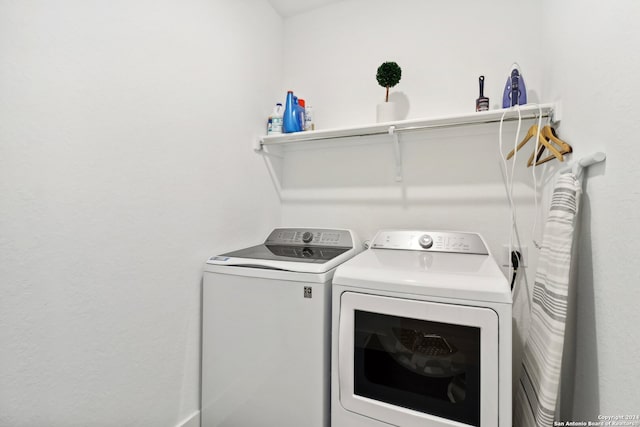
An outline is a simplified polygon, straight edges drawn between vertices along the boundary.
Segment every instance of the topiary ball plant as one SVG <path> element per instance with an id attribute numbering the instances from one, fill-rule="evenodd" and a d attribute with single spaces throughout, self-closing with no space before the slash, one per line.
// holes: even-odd
<path id="1" fill-rule="evenodd" d="M 402 71 L 399 65 L 395 62 L 384 62 L 377 70 L 376 78 L 378 82 L 381 86 L 386 88 L 386 93 L 385 102 L 388 102 L 389 94 L 389 89 L 394 86 L 398 84 L 401 78 Z"/>

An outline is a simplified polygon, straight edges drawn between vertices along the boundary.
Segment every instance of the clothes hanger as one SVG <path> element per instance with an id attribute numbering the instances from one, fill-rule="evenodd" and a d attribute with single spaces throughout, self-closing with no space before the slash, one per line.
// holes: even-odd
<path id="1" fill-rule="evenodd" d="M 561 153 L 564 154 L 572 152 L 572 148 L 569 144 L 557 137 L 556 133 L 554 128 L 549 125 L 547 125 L 542 128 L 541 133 L 545 138 L 554 143 L 559 147 L 560 147 L 560 151 L 566 151 L 566 153 Z"/>
<path id="2" fill-rule="evenodd" d="M 535 165 L 537 166 L 547 162 L 555 158 L 562 162 L 564 160 L 563 155 L 572 152 L 572 147 L 567 143 L 557 137 L 554 129 L 551 126 L 547 125 L 541 129 L 541 135 L 549 144 L 554 143 L 559 147 L 560 158 L 554 154 L 548 156 L 544 159 L 540 160 L 544 151 L 544 146 L 540 145 L 538 151 L 535 155 Z M 533 166 L 534 153 L 533 152 L 528 161 L 527 167 Z"/>
<path id="3" fill-rule="evenodd" d="M 538 125 L 534 125 L 529 128 L 529 129 L 523 140 L 522 140 L 513 151 L 512 149 L 507 156 L 506 159 L 507 160 L 511 159 L 514 156 L 515 152 L 519 151 L 532 137 L 536 136 L 538 127 L 536 126 Z"/>
<path id="4" fill-rule="evenodd" d="M 537 151 L 532 152 L 529 158 L 527 163 L 527 167 L 531 167 L 533 165 L 535 157 L 535 159 L 536 167 L 539 163 L 539 161 L 543 154 L 545 149 L 545 145 L 539 144 L 537 148 Z M 545 162 L 550 160 L 553 158 L 557 158 L 553 154 L 549 156 L 547 157 L 549 158 L 545 158 Z"/>
<path id="5" fill-rule="evenodd" d="M 538 139 L 538 147 L 542 147 L 543 151 L 545 147 L 560 161 L 563 161 L 563 155 L 544 137 L 541 129 Z M 534 123 L 529 129 L 524 139 L 518 144 L 516 148 L 509 153 L 506 158 L 508 160 L 532 138 L 538 134 L 538 126 Z M 528 166 L 531 166 L 533 159 L 534 155 L 533 152 L 529 159 Z"/>

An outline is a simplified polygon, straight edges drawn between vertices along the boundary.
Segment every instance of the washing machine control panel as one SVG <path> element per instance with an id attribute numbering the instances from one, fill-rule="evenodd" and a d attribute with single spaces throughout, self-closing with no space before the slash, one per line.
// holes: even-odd
<path id="1" fill-rule="evenodd" d="M 353 247 L 353 240 L 351 234 L 348 230 L 332 229 L 313 229 L 291 228 L 280 228 L 273 231 L 266 240 L 264 244 L 273 245 L 298 245 L 313 246 L 336 247 Z"/>
<path id="2" fill-rule="evenodd" d="M 383 230 L 378 233 L 374 239 L 371 248 L 376 249 L 415 250 L 425 251 L 459 253 L 478 254 L 489 255 L 487 248 L 479 234 L 475 233 L 457 232 L 427 231 L 405 230 Z"/>

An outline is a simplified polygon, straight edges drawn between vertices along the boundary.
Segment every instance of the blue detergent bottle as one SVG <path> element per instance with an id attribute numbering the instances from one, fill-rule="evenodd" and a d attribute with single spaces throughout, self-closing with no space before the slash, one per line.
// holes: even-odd
<path id="1" fill-rule="evenodd" d="M 288 91 L 286 96 L 285 107 L 283 118 L 283 133 L 290 133 L 299 131 L 298 117 L 297 110 L 297 106 L 294 99 L 293 91 Z"/>
<path id="2" fill-rule="evenodd" d="M 294 107 L 294 116 L 296 125 L 295 126 L 295 132 L 299 132 L 302 131 L 301 122 L 302 108 L 299 103 L 298 97 L 294 95 L 293 97 Z"/>

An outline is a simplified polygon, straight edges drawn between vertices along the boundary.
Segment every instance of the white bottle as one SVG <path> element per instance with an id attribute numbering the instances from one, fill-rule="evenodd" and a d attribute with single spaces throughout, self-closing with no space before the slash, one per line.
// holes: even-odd
<path id="1" fill-rule="evenodd" d="M 305 107 L 305 125 L 304 130 L 306 131 L 315 130 L 315 125 L 313 117 L 313 109 L 310 105 Z"/>
<path id="2" fill-rule="evenodd" d="M 273 112 L 269 118 L 270 124 L 268 128 L 268 135 L 282 134 L 283 120 L 284 113 L 284 109 L 281 103 L 277 103 L 274 108 Z"/>

